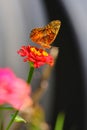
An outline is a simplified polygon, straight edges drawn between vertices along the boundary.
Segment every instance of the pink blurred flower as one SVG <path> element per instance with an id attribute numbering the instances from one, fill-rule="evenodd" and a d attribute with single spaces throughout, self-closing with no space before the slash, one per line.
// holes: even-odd
<path id="1" fill-rule="evenodd" d="M 9 104 L 13 106 L 14 108 L 18 109 L 25 108 L 26 104 L 28 105 L 28 106 L 32 104 L 32 100 L 30 96 L 31 91 L 31 87 L 23 80 L 15 76 L 15 75 L 12 71 L 11 69 L 7 68 L 0 68 L 0 105 L 5 104 Z"/>

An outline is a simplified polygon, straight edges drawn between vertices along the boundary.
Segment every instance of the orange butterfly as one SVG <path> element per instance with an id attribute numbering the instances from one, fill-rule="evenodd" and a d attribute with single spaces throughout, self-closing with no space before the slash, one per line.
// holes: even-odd
<path id="1" fill-rule="evenodd" d="M 34 42 L 40 45 L 44 48 L 50 48 L 51 47 L 50 44 L 52 44 L 52 43 L 55 39 L 59 31 L 61 24 L 62 23 L 58 20 L 54 20 L 52 21 L 47 25 L 41 28 L 36 28 L 31 31 L 30 35 L 30 39 Z"/>

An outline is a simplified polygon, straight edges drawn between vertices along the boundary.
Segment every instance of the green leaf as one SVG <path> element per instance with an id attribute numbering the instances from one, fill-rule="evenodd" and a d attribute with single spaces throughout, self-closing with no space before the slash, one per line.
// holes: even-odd
<path id="1" fill-rule="evenodd" d="M 25 121 L 21 116 L 18 115 L 16 116 L 14 121 L 17 122 L 22 122 L 26 123 L 26 119 Z M 15 115 L 11 114 L 11 118 L 12 117 Z"/>
<path id="2" fill-rule="evenodd" d="M 2 105 L 1 107 L 0 105 L 0 109 L 4 110 L 8 109 L 6 110 L 13 110 L 15 108 L 8 106 L 10 105 Z"/>
<path id="3" fill-rule="evenodd" d="M 65 117 L 65 114 L 63 113 L 59 113 L 57 117 L 55 128 L 54 130 L 63 130 L 64 121 Z"/>

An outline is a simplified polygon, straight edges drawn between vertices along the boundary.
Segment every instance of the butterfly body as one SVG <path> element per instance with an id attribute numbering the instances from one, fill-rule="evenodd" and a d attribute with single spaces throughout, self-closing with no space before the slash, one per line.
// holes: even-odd
<path id="1" fill-rule="evenodd" d="M 34 42 L 40 45 L 44 48 L 49 48 L 52 46 L 49 44 L 52 44 L 56 37 L 59 31 L 61 23 L 59 20 L 55 20 L 53 21 L 52 21 L 47 25 L 41 28 L 36 28 L 31 31 L 30 35 L 30 39 Z"/>

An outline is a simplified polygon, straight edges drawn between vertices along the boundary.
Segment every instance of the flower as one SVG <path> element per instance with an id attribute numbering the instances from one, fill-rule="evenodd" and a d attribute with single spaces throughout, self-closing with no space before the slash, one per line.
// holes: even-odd
<path id="1" fill-rule="evenodd" d="M 24 108 L 25 105 L 26 107 L 26 104 L 30 105 L 32 104 L 32 100 L 29 96 L 31 92 L 31 87 L 29 86 L 28 85 L 25 81 L 15 76 L 15 75 L 11 69 L 9 68 L 0 68 L 0 105 L 5 104 L 9 104 L 13 106 L 13 108 L 19 109 Z"/>
<path id="2" fill-rule="evenodd" d="M 26 61 L 32 62 L 35 68 L 37 68 L 45 64 L 50 64 L 48 65 L 53 66 L 54 62 L 54 61 L 53 57 L 44 50 L 33 46 L 28 45 L 30 46 L 22 46 L 20 50 L 17 51 L 17 52 L 20 56 L 25 57 L 24 60 L 24 62 L 28 62 Z"/>

